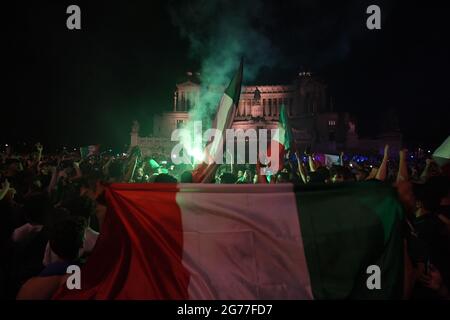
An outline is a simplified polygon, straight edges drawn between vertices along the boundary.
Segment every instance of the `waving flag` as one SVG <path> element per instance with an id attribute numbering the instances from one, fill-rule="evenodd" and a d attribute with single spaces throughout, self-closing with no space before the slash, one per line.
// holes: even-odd
<path id="1" fill-rule="evenodd" d="M 223 95 L 220 101 L 215 118 L 211 127 L 220 130 L 220 132 L 225 133 L 225 130 L 231 128 L 234 118 L 235 111 L 239 101 L 243 75 L 243 60 L 241 60 L 239 68 Z M 193 172 L 193 182 L 209 182 L 211 181 L 218 166 L 216 163 L 203 163 L 199 164 Z M 212 141 L 206 145 L 205 152 L 205 159 L 208 160 L 216 159 L 216 154 L 219 149 L 223 148 L 223 139 L 221 140 L 217 139 Z"/>
<path id="2" fill-rule="evenodd" d="M 445 164 L 450 162 L 450 136 L 434 151 L 433 155 L 433 159 L 441 166 L 445 165 Z"/>
<path id="3" fill-rule="evenodd" d="M 292 134 L 292 130 L 289 124 L 288 116 L 287 114 L 285 105 L 282 105 L 281 107 L 279 120 L 277 128 L 278 129 L 276 133 L 272 138 L 271 143 L 278 144 L 278 157 L 271 157 L 271 152 L 272 148 L 268 148 L 268 154 L 271 159 L 276 159 L 278 163 L 278 171 L 282 170 L 284 165 L 284 158 L 287 151 L 295 149 L 295 146 L 293 142 Z"/>
<path id="4" fill-rule="evenodd" d="M 402 294 L 403 266 L 402 209 L 394 189 L 379 182 L 369 182 L 362 185 L 338 185 L 300 188 L 290 184 L 268 185 L 168 184 L 112 184 L 106 190 L 108 210 L 96 247 L 81 271 L 81 290 L 69 290 L 63 285 L 54 299 L 346 299 L 381 299 L 400 298 Z M 367 268 L 374 265 L 380 268 L 381 290 L 370 290 L 367 286 Z"/>

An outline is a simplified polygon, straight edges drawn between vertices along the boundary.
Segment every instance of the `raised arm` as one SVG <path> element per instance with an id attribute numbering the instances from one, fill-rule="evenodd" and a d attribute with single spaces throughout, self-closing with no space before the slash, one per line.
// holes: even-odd
<path id="1" fill-rule="evenodd" d="M 36 144 L 37 154 L 37 159 L 36 159 L 38 164 L 39 164 L 42 158 L 42 155 L 43 147 L 39 142 Z"/>
<path id="2" fill-rule="evenodd" d="M 422 181 L 426 181 L 428 178 L 430 171 L 430 169 L 435 160 L 432 159 L 426 159 L 426 165 L 420 177 L 421 182 Z"/>
<path id="3" fill-rule="evenodd" d="M 304 166 L 297 153 L 295 153 L 297 161 L 297 163 L 298 171 L 302 180 L 306 185 L 307 182 L 307 177 L 306 168 L 305 170 Z"/>
<path id="4" fill-rule="evenodd" d="M 138 162 L 138 160 L 141 154 L 139 147 L 135 146 L 131 152 L 131 154 L 127 167 L 125 175 L 123 179 L 124 182 L 131 182 L 132 179 Z"/>
<path id="5" fill-rule="evenodd" d="M 407 161 L 406 159 L 408 150 L 404 149 L 402 149 L 399 153 L 399 169 L 397 177 L 397 182 L 406 181 L 408 181 L 409 180 L 407 167 Z"/>
<path id="6" fill-rule="evenodd" d="M 58 171 L 56 166 L 52 166 L 50 169 L 52 174 L 52 176 L 49 184 L 47 188 L 47 192 L 50 194 L 55 188 L 58 180 Z"/>
<path id="7" fill-rule="evenodd" d="M 72 180 L 76 180 L 82 177 L 82 173 L 80 169 L 79 163 L 77 162 L 73 162 L 73 166 L 76 174 L 72 179 Z"/>
<path id="8" fill-rule="evenodd" d="M 316 170 L 316 165 L 313 158 L 313 155 L 308 155 L 308 158 L 309 168 L 311 172 L 315 172 Z"/>
<path id="9" fill-rule="evenodd" d="M 114 158 L 112 155 L 104 165 L 103 164 L 102 171 L 105 176 L 108 176 L 109 174 L 109 169 L 110 165 L 114 159 Z"/>
<path id="10" fill-rule="evenodd" d="M 377 167 L 373 167 L 369 173 L 369 174 L 366 178 L 365 180 L 371 180 L 376 178 L 378 172 L 378 168 Z"/>
<path id="11" fill-rule="evenodd" d="M 344 164 L 344 159 L 343 161 L 344 152 L 340 152 L 339 159 L 339 163 L 343 168 Z"/>
<path id="12" fill-rule="evenodd" d="M 389 145 L 386 144 L 384 150 L 384 154 L 382 162 L 377 172 L 376 179 L 381 181 L 385 181 L 387 176 L 387 165 L 389 158 Z"/>
<path id="13" fill-rule="evenodd" d="M 132 156 L 132 157 L 128 164 L 126 173 L 125 174 L 123 181 L 126 182 L 132 182 L 132 177 L 133 179 L 134 175 L 138 161 L 138 157 L 136 156 Z"/>
<path id="14" fill-rule="evenodd" d="M 10 188 L 10 185 L 7 179 L 2 183 L 2 188 L 0 190 L 0 200 L 2 200 L 8 192 Z"/>

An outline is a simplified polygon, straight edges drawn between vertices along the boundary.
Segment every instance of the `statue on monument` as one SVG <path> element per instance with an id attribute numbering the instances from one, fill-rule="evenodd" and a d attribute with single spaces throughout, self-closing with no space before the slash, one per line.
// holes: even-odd
<path id="1" fill-rule="evenodd" d="M 348 133 L 351 134 L 356 134 L 356 125 L 353 121 L 349 121 L 348 126 L 349 126 Z"/>
<path id="2" fill-rule="evenodd" d="M 254 92 L 254 99 L 256 103 L 260 103 L 261 95 L 261 93 L 257 87 Z"/>
<path id="3" fill-rule="evenodd" d="M 254 98 L 253 103 L 251 107 L 251 117 L 255 119 L 263 119 L 263 110 L 261 104 L 261 93 L 257 87 L 254 92 Z"/>

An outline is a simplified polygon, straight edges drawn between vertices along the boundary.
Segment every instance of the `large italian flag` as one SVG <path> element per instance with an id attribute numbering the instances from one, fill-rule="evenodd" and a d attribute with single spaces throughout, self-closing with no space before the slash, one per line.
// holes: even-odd
<path id="1" fill-rule="evenodd" d="M 96 247 L 81 271 L 81 290 L 67 290 L 63 286 L 54 299 L 337 299 L 350 298 L 367 299 L 378 298 L 385 299 L 402 297 L 403 245 L 401 230 L 402 212 L 395 190 L 379 182 L 368 182 L 363 184 L 300 188 L 289 184 L 267 185 L 163 184 L 112 184 L 106 190 L 108 210 Z M 378 265 L 381 270 L 381 290 L 369 290 L 366 285 L 369 276 L 366 272 L 368 265 Z"/>
<path id="2" fill-rule="evenodd" d="M 241 58 L 240 66 L 225 91 L 219 103 L 215 117 L 212 124 L 212 128 L 218 129 L 224 136 L 226 129 L 230 129 L 233 123 L 237 105 L 238 105 L 240 96 L 243 74 L 243 61 Z M 223 136 L 222 139 L 215 139 L 207 143 L 204 152 L 204 162 L 200 164 L 194 169 L 192 174 L 194 182 L 209 182 L 213 179 L 215 171 L 219 165 L 214 161 L 216 160 L 218 151 L 220 150 L 220 154 L 223 154 Z"/>

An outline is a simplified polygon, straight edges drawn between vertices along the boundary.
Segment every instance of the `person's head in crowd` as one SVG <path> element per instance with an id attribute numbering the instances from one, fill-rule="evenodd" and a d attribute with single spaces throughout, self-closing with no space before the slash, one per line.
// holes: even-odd
<path id="1" fill-rule="evenodd" d="M 96 162 L 95 156 L 90 156 L 88 157 L 86 162 L 91 166 L 94 166 Z"/>
<path id="2" fill-rule="evenodd" d="M 311 172 L 308 176 L 308 182 L 311 183 L 315 184 L 319 183 L 326 183 L 329 181 L 330 177 L 330 171 L 325 167 L 320 167 L 315 170 L 317 171 Z"/>
<path id="3" fill-rule="evenodd" d="M 429 178 L 425 184 L 430 189 L 430 193 L 433 193 L 439 200 L 439 204 L 446 203 L 450 200 L 450 178 L 445 176 L 434 176 Z"/>
<path id="4" fill-rule="evenodd" d="M 38 193 L 36 194 L 32 194 L 25 199 L 23 208 L 24 210 L 25 217 L 28 222 L 33 225 L 43 225 L 46 221 L 46 215 L 50 207 L 50 203 L 47 194 L 43 193 Z"/>
<path id="5" fill-rule="evenodd" d="M 419 180 L 420 175 L 419 172 L 419 168 L 415 165 L 409 167 L 410 170 L 408 171 L 410 179 L 410 180 L 414 181 Z"/>
<path id="6" fill-rule="evenodd" d="M 369 173 L 365 170 L 361 168 L 357 168 L 359 169 L 354 169 L 354 173 L 356 181 L 364 181 L 368 177 Z"/>
<path id="7" fill-rule="evenodd" d="M 442 179 L 440 183 L 441 185 L 441 191 L 440 191 L 443 196 L 440 203 L 443 211 L 449 218 L 450 216 L 450 176 L 442 175 L 442 176 L 434 178 L 430 181 L 434 184 L 433 179 L 438 179 L 438 178 Z"/>
<path id="8" fill-rule="evenodd" d="M 60 170 L 58 173 L 58 184 L 60 187 L 64 187 L 70 183 L 70 181 L 69 176 L 68 176 L 66 171 L 64 170 Z"/>
<path id="9" fill-rule="evenodd" d="M 244 172 L 243 177 L 243 181 L 244 179 L 245 183 L 252 183 L 252 174 L 250 170 L 248 169 L 247 168 Z"/>
<path id="10" fill-rule="evenodd" d="M 441 170 L 436 162 L 433 161 L 430 165 L 429 174 L 428 176 L 429 178 L 441 175 Z"/>
<path id="11" fill-rule="evenodd" d="M 257 184 L 259 180 L 258 177 L 258 173 L 256 173 L 253 177 L 252 182 L 253 184 Z"/>
<path id="12" fill-rule="evenodd" d="M 80 251 L 83 247 L 85 236 L 85 231 L 87 227 L 85 219 L 77 216 L 68 216 L 58 220 L 50 227 L 49 236 L 49 244 L 51 249 L 62 261 L 69 262 L 75 262 L 79 257 Z"/>
<path id="13" fill-rule="evenodd" d="M 244 184 L 251 183 L 251 172 L 247 169 L 245 170 L 239 170 L 238 173 L 237 179 L 235 183 L 238 184 Z"/>
<path id="14" fill-rule="evenodd" d="M 38 159 L 38 154 L 35 150 L 33 153 L 32 151 L 29 155 L 29 157 L 28 161 L 30 161 L 30 165 L 31 164 Z"/>
<path id="15" fill-rule="evenodd" d="M 108 171 L 110 180 L 116 182 L 117 182 L 121 181 L 123 174 L 123 163 L 119 160 L 114 160 L 110 165 Z"/>
<path id="16" fill-rule="evenodd" d="M 435 213 L 438 209 L 441 203 L 441 200 L 447 196 L 448 190 L 448 180 L 444 177 L 438 177 L 436 176 L 429 179 L 426 183 L 420 184 L 414 184 L 413 190 L 416 201 L 416 216 L 422 216 L 420 215 Z"/>
<path id="17" fill-rule="evenodd" d="M 34 177 L 32 177 L 29 188 L 29 193 L 33 193 L 42 192 L 43 190 L 43 186 L 40 178 L 36 176 Z"/>
<path id="18" fill-rule="evenodd" d="M 289 173 L 284 171 L 278 173 L 276 177 L 276 183 L 288 183 L 290 182 Z"/>
<path id="19" fill-rule="evenodd" d="M 334 183 L 340 183 L 345 181 L 345 170 L 343 166 L 334 165 L 330 170 L 330 174 L 331 182 Z"/>
<path id="20" fill-rule="evenodd" d="M 227 172 L 223 172 L 220 176 L 220 183 L 223 184 L 234 184 L 236 181 L 236 176 L 231 173 Z"/>
<path id="21" fill-rule="evenodd" d="M 143 178 L 144 176 L 144 171 L 143 167 L 139 167 L 138 169 L 137 167 L 136 174 L 138 178 Z"/>
<path id="22" fill-rule="evenodd" d="M 221 164 L 218 168 L 215 173 L 215 177 L 214 179 L 215 183 L 220 183 L 221 175 L 226 172 L 227 172 L 228 168 L 227 168 L 228 166 L 224 164 Z"/>
<path id="23" fill-rule="evenodd" d="M 67 209 L 70 215 L 80 217 L 86 220 L 87 227 L 89 226 L 91 217 L 95 215 L 96 205 L 92 199 L 87 196 L 76 196 L 71 199 L 69 199 L 64 203 L 62 205 L 63 208 Z"/>
<path id="24" fill-rule="evenodd" d="M 74 166 L 73 168 L 74 162 L 75 161 L 67 159 L 62 161 L 61 160 L 59 167 L 60 171 L 64 171 L 67 177 L 71 177 L 74 173 Z"/>
<path id="25" fill-rule="evenodd" d="M 38 168 L 39 170 L 39 174 L 45 176 L 51 174 L 51 165 L 47 162 L 40 164 Z"/>
<path id="26" fill-rule="evenodd" d="M 181 174 L 180 178 L 180 182 L 183 183 L 192 183 L 193 181 L 192 171 L 185 171 Z"/>
<path id="27" fill-rule="evenodd" d="M 441 175 L 446 177 L 450 178 L 450 162 L 449 162 L 445 164 L 441 167 Z"/>
<path id="28" fill-rule="evenodd" d="M 97 162 L 91 165 L 87 161 L 83 161 L 79 166 L 80 169 L 82 173 L 82 176 L 94 176 L 98 179 L 102 179 L 103 177 L 103 172 L 102 167 L 103 165 L 99 162 Z"/>
<path id="29" fill-rule="evenodd" d="M 320 175 L 321 178 L 320 178 L 324 183 L 328 183 L 330 180 L 330 171 L 327 167 L 323 166 L 316 168 L 316 172 Z"/>
<path id="30" fill-rule="evenodd" d="M 11 159 L 7 159 L 5 163 L 5 176 L 13 176 L 17 174 L 18 172 L 22 171 L 23 168 L 19 159 L 11 158 L 13 159 L 9 158 Z"/>
<path id="31" fill-rule="evenodd" d="M 141 183 L 148 182 L 149 177 L 145 173 L 144 168 L 145 167 L 141 166 L 136 169 L 136 172 L 133 180 L 136 182 Z"/>
<path id="32" fill-rule="evenodd" d="M 77 180 L 77 181 L 66 180 L 61 189 L 63 191 L 59 196 L 58 198 L 60 203 L 66 202 L 67 200 L 71 199 L 80 195 L 80 193 L 81 181 Z"/>
<path id="33" fill-rule="evenodd" d="M 157 183 L 177 183 L 177 179 L 170 175 L 166 173 L 161 173 L 163 174 L 158 174 L 155 178 L 154 182 Z"/>
<path id="34" fill-rule="evenodd" d="M 79 187 L 80 195 L 85 195 L 91 198 L 91 199 L 95 199 L 96 191 L 103 178 L 102 174 L 99 172 L 91 172 L 91 173 L 83 175 L 79 180 Z"/>

